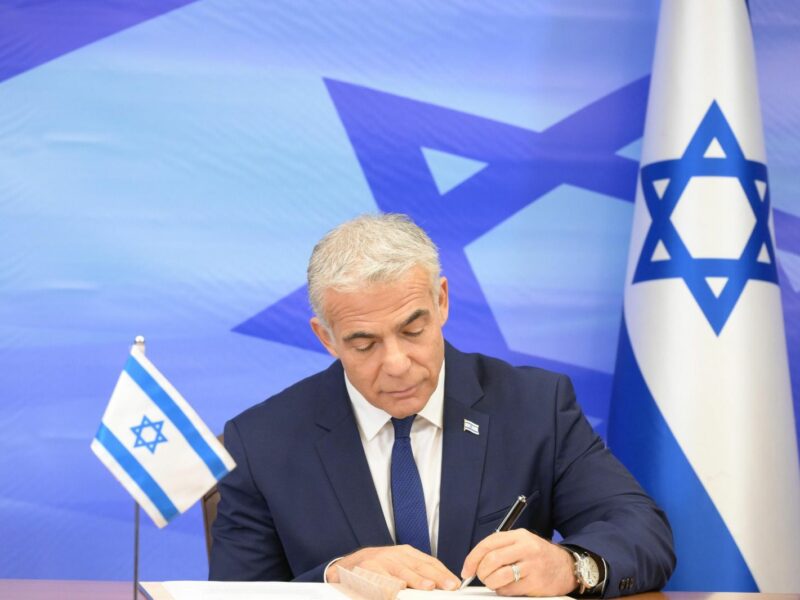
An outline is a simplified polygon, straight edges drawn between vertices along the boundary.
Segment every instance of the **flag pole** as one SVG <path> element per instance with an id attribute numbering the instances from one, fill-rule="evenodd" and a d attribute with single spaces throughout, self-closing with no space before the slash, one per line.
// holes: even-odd
<path id="1" fill-rule="evenodd" d="M 133 572 L 133 600 L 137 600 L 138 596 L 138 582 L 139 578 L 138 574 L 139 560 L 140 517 L 140 505 L 135 500 L 134 505 L 134 549 Z M 135 336 L 134 345 L 144 355 L 145 353 L 145 339 L 142 335 Z"/>
<path id="2" fill-rule="evenodd" d="M 134 510 L 134 563 L 133 567 L 134 571 L 133 580 L 133 599 L 137 600 L 138 596 L 138 573 L 139 551 L 139 537 L 140 515 L 140 507 L 138 503 L 134 502 L 135 507 Z"/>

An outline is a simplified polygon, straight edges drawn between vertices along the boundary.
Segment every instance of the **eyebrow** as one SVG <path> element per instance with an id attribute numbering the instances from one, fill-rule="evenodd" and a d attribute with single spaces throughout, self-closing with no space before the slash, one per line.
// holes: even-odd
<path id="1" fill-rule="evenodd" d="M 400 324 L 400 329 L 406 327 L 418 319 L 426 316 L 430 314 L 430 311 L 426 309 L 417 309 L 407 318 Z M 358 339 L 375 339 L 379 336 L 365 331 L 357 331 L 347 335 L 343 339 L 344 343 Z"/>
<path id="2" fill-rule="evenodd" d="M 418 319 L 429 314 L 429 311 L 426 309 L 417 309 L 402 323 L 400 327 L 401 329 L 409 325 Z"/>
<path id="3" fill-rule="evenodd" d="M 342 341 L 347 342 L 357 339 L 376 339 L 377 335 L 362 331 L 356 331 L 344 337 Z"/>

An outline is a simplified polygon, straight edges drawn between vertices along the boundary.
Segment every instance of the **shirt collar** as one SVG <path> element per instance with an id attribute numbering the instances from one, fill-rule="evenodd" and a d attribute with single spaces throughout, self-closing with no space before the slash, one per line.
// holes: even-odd
<path id="1" fill-rule="evenodd" d="M 389 414 L 368 402 L 366 398 L 355 388 L 345 373 L 345 383 L 350 400 L 353 407 L 357 423 L 364 437 L 368 441 L 372 440 L 391 418 Z M 445 371 L 444 360 L 440 370 L 437 386 L 426 404 L 418 415 L 439 429 L 443 427 L 443 412 Z"/>

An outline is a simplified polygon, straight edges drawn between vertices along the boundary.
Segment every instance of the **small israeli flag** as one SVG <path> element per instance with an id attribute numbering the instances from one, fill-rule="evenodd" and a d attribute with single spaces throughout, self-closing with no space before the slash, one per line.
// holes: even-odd
<path id="1" fill-rule="evenodd" d="M 207 491 L 236 466 L 232 458 L 187 402 L 135 345 L 109 401 L 96 435 L 90 448 L 141 506 L 159 527 L 163 527 L 177 515 L 186 511 Z"/>

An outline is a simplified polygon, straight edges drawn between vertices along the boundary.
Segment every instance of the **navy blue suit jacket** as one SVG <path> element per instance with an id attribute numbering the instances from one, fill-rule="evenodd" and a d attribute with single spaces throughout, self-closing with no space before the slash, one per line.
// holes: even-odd
<path id="1" fill-rule="evenodd" d="M 518 367 L 482 355 L 461 353 L 448 344 L 445 353 L 445 391 L 438 558 L 457 576 L 470 549 L 494 530 L 514 499 L 521 494 L 528 496 L 528 507 L 516 524 L 549 539 L 557 529 L 566 543 L 579 546 L 602 556 L 610 567 L 606 596 L 635 593 L 664 586 L 674 566 L 671 531 L 664 516 L 624 468 L 609 452 L 583 416 L 568 378 L 536 368 Z M 326 370 L 300 382 L 226 423 L 224 443 L 239 466 L 220 483 L 221 500 L 214 526 L 209 578 L 217 580 L 283 580 L 320 581 L 328 561 L 363 547 L 393 545 L 374 486 L 346 390 L 341 363 L 337 360 Z M 479 425 L 479 436 L 464 430 L 465 418 Z"/>

